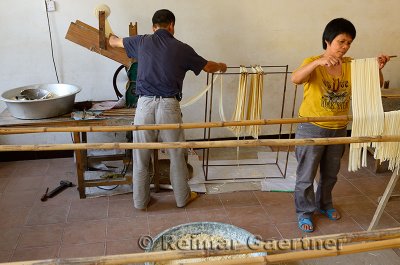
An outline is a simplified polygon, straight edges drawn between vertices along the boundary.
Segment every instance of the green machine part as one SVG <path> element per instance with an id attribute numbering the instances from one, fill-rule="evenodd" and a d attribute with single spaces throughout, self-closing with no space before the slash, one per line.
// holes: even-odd
<path id="1" fill-rule="evenodd" d="M 136 95 L 136 87 L 137 73 L 138 63 L 134 61 L 127 71 L 128 81 L 126 85 L 125 97 L 126 101 L 126 106 L 130 108 L 136 108 L 138 99 L 138 95 Z"/>

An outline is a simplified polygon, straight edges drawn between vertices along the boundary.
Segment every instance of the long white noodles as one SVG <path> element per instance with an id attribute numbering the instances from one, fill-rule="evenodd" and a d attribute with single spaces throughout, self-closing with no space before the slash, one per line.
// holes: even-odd
<path id="1" fill-rule="evenodd" d="M 377 58 L 368 58 L 364 59 L 351 60 L 352 103 L 353 117 L 351 137 L 368 136 L 377 136 L 383 134 L 384 124 L 384 114 L 381 96 L 379 73 L 379 67 Z M 350 148 L 348 170 L 351 171 L 357 171 L 361 166 L 366 167 L 367 165 L 367 149 L 369 146 L 376 147 L 377 143 L 351 143 Z"/>

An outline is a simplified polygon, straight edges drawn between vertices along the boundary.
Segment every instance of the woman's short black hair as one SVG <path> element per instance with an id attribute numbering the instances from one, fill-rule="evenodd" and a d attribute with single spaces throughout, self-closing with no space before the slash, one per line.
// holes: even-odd
<path id="1" fill-rule="evenodd" d="M 174 14 L 170 11 L 166 9 L 162 9 L 157 11 L 156 11 L 153 16 L 152 21 L 153 25 L 157 25 L 162 27 L 166 27 L 167 26 L 171 23 L 175 24 L 175 18 Z"/>
<path id="2" fill-rule="evenodd" d="M 332 20 L 327 24 L 323 33 L 322 40 L 323 49 L 326 50 L 327 46 L 326 42 L 330 43 L 334 40 L 337 35 L 342 34 L 347 34 L 351 36 L 353 40 L 355 39 L 356 35 L 356 30 L 354 26 L 351 22 L 346 19 L 342 18 L 337 18 Z"/>

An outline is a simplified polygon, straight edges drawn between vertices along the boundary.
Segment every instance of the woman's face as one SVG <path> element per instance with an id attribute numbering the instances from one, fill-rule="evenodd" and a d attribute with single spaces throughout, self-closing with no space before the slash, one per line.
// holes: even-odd
<path id="1" fill-rule="evenodd" d="M 353 40 L 351 36 L 345 33 L 337 35 L 334 39 L 333 39 L 331 43 L 328 43 L 326 40 L 327 46 L 327 51 L 334 56 L 338 58 L 340 58 L 344 56 L 350 48 L 351 45 Z"/>

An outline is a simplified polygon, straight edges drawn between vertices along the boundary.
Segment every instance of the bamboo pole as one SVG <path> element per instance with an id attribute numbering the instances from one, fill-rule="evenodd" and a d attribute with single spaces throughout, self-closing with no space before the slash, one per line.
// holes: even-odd
<path id="1" fill-rule="evenodd" d="M 332 257 L 342 255 L 353 254 L 362 252 L 373 251 L 391 248 L 396 248 L 400 247 L 400 238 L 392 239 L 374 242 L 360 243 L 350 245 L 342 246 L 341 249 L 329 249 L 311 250 L 299 251 L 281 254 L 277 254 L 257 257 L 253 257 L 239 258 L 228 260 L 218 260 L 218 265 L 222 265 L 261 264 L 270 264 L 286 262 L 291 262 L 299 260 L 320 258 L 325 257 Z M 217 261 L 213 261 L 185 263 L 187 265 L 213 265 Z"/>
<path id="2" fill-rule="evenodd" d="M 270 252 L 276 250 L 276 246 L 282 246 L 282 250 L 290 250 L 297 249 L 292 247 L 286 248 L 283 246 L 289 246 L 282 240 L 272 240 L 274 241 L 269 241 L 267 245 L 263 245 L 243 246 L 233 250 L 195 250 L 165 251 L 128 254 L 113 255 L 96 257 L 76 258 L 39 260 L 35 261 L 26 261 L 7 263 L 10 265 L 34 265 L 57 264 L 71 264 L 78 265 L 100 264 L 104 265 L 119 264 L 162 261 L 195 258 L 203 258 L 212 256 L 231 255 L 252 253 L 256 253 L 264 251 Z M 381 242 L 385 240 L 396 238 L 398 240 L 400 236 L 400 227 L 398 228 L 383 229 L 379 230 L 337 234 L 312 237 L 291 239 L 294 243 L 303 241 L 306 239 L 311 242 L 321 240 L 325 242 L 328 240 L 340 243 L 349 243 L 375 240 Z M 342 250 L 343 246 L 339 246 L 340 250 Z M 275 257 L 279 254 L 271 255 Z M 288 253 L 282 254 L 287 256 Z"/>
<path id="3" fill-rule="evenodd" d="M 70 126 L 48 127 L 0 127 L 0 134 L 14 134 L 33 133 L 56 132 L 114 132 L 125 131 L 148 130 L 157 130 L 180 129 L 216 128 L 221 127 L 239 126 L 260 125 L 290 124 L 295 123 L 337 121 L 351 121 L 353 117 L 344 115 L 345 116 L 321 117 L 286 118 L 280 119 L 273 119 L 251 120 L 241 121 L 219 122 L 193 123 L 169 124 L 129 125 L 119 126 Z"/>
<path id="4" fill-rule="evenodd" d="M 236 140 L 214 141 L 201 141 L 179 142 L 162 142 L 140 143 L 88 143 L 66 144 L 46 144 L 24 145 L 0 145 L 0 152 L 9 151 L 42 151 L 65 150 L 105 149 L 166 149 L 189 148 L 210 148 L 233 147 L 241 147 L 245 146 L 249 147 L 260 146 L 285 146 L 308 145 L 329 145 L 354 143 L 377 142 L 400 142 L 400 136 L 371 136 L 369 137 L 345 137 L 323 138 L 286 139 L 269 139 L 247 140 Z"/>

